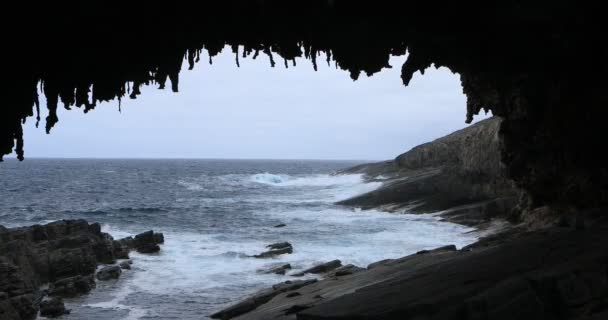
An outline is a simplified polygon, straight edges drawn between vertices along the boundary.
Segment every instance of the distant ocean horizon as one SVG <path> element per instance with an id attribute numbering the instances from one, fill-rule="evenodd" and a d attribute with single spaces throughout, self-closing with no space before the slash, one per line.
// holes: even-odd
<path id="1" fill-rule="evenodd" d="M 45 223 L 63 219 L 85 219 L 90 222 L 100 222 L 103 230 L 118 238 L 152 229 L 165 234 L 166 241 L 158 255 L 132 254 L 134 269 L 125 273 L 115 282 L 99 282 L 97 289 L 82 297 L 65 300 L 72 313 L 64 319 L 199 319 L 238 301 L 247 295 L 273 284 L 295 278 L 288 275 L 263 274 L 258 272 L 277 264 L 291 263 L 294 273 L 318 263 L 336 259 L 363 267 L 378 260 L 401 257 L 418 251 L 448 244 L 463 246 L 476 241 L 471 228 L 441 221 L 433 214 L 415 215 L 406 212 L 392 213 L 341 206 L 334 202 L 377 189 L 382 182 L 366 182 L 361 175 L 335 175 L 338 171 L 368 161 L 268 159 L 101 159 L 27 158 L 25 162 L 6 161 L 0 165 L 0 225 L 11 227 Z M 256 259 L 248 256 L 263 252 L 267 244 L 286 240 L 294 246 L 294 252 L 274 259 Z M 286 224 L 281 228 L 273 228 L 279 224 Z"/>

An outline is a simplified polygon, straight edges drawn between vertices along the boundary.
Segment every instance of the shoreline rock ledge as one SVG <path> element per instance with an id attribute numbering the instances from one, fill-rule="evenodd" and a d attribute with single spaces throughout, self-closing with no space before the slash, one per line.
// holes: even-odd
<path id="1" fill-rule="evenodd" d="M 398 259 L 387 259 L 371 264 L 365 269 L 350 267 L 355 271 L 331 275 L 317 281 L 280 284 L 262 291 L 212 315 L 216 319 L 260 320 L 273 319 L 293 320 L 406 319 L 425 319 L 432 320 L 455 319 L 469 320 L 482 319 L 575 319 L 593 320 L 608 319 L 608 224 L 602 224 L 582 231 L 564 227 L 531 231 L 512 229 L 503 234 L 492 235 L 476 243 L 458 250 L 453 246 L 445 246 L 412 254 Z"/>
<path id="2" fill-rule="evenodd" d="M 95 275 L 98 265 L 113 265 L 120 259 L 128 259 L 129 251 L 141 248 L 155 248 L 164 241 L 162 234 L 149 231 L 143 236 L 137 236 L 133 239 L 114 240 L 110 235 L 101 231 L 101 226 L 97 223 L 89 223 L 84 220 L 62 220 L 43 225 L 37 225 L 7 229 L 0 225 L 0 320 L 30 320 L 36 318 L 41 305 L 45 308 L 44 312 L 46 316 L 59 316 L 66 311 L 61 298 L 78 296 L 90 292 L 95 286 Z M 101 277 L 115 278 L 121 271 L 119 266 L 108 266 L 110 273 L 103 273 Z M 49 284 L 48 290 L 40 290 L 43 284 Z M 51 296 L 49 300 L 44 299 L 46 295 Z"/>

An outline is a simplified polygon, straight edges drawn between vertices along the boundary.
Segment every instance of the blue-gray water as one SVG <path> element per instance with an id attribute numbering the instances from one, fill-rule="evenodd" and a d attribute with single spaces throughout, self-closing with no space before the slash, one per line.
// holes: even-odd
<path id="1" fill-rule="evenodd" d="M 291 263 L 295 271 L 309 267 L 316 263 L 336 259 L 362 266 L 378 260 L 403 256 L 420 250 L 447 244 L 465 245 L 476 240 L 467 227 L 441 222 L 431 215 L 398 214 L 336 206 L 334 202 L 377 188 L 380 183 L 365 183 L 359 175 L 330 175 L 336 171 L 358 163 L 345 161 L 198 160 L 56 160 L 30 159 L 20 163 L 10 160 L 0 164 L 0 224 L 6 226 L 29 225 L 63 219 L 83 218 L 91 222 L 100 222 L 105 230 L 117 238 L 152 229 L 165 233 L 166 242 L 159 255 L 141 255 L 133 252 L 134 267 L 115 282 L 98 283 L 98 288 L 86 296 L 65 301 L 73 313 L 65 319 L 199 319 L 261 288 L 292 278 L 287 275 L 262 275 L 255 271 L 277 263 Z M 290 241 L 295 253 L 268 260 L 245 257 L 264 250 L 265 245 L 276 241 Z M 285 228 L 272 228 L 278 223 L 286 223 Z"/>

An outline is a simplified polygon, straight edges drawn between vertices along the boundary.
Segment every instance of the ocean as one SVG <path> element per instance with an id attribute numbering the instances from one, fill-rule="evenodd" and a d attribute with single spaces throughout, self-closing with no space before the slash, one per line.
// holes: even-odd
<path id="1" fill-rule="evenodd" d="M 414 215 L 406 212 L 391 213 L 340 206 L 333 203 L 380 187 L 381 182 L 364 182 L 362 175 L 334 175 L 338 170 L 362 163 L 354 161 L 273 160 L 118 160 L 28 159 L 23 162 L 8 160 L 0 164 L 0 225 L 10 227 L 45 223 L 62 219 L 84 219 L 102 224 L 103 230 L 118 238 L 150 230 L 164 233 L 166 241 L 159 254 L 147 255 L 132 252 L 133 270 L 123 272 L 118 281 L 98 282 L 97 288 L 88 295 L 64 301 L 72 313 L 61 319 L 201 319 L 257 291 L 273 284 L 295 278 L 286 275 L 262 274 L 258 271 L 277 264 L 291 263 L 294 272 L 334 259 L 364 267 L 378 260 L 401 257 L 422 250 L 449 244 L 459 247 L 472 243 L 477 239 L 471 228 L 442 221 L 432 214 Z M 286 240 L 294 246 L 294 253 L 271 259 L 256 259 L 248 256 L 264 251 L 267 244 Z M 279 224 L 286 224 L 281 228 L 274 228 Z"/>

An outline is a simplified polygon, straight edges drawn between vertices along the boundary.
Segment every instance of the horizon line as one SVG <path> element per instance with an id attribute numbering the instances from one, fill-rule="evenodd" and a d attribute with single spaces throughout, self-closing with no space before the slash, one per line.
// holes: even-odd
<path id="1" fill-rule="evenodd" d="M 229 158 L 207 157 L 65 157 L 43 156 L 27 156 L 24 161 L 31 160 L 245 160 L 243 161 L 251 160 L 284 161 L 377 161 L 385 161 L 391 159 L 347 159 L 313 158 Z M 18 159 L 14 157 L 5 157 L 4 160 L 13 160 L 18 161 Z"/>

